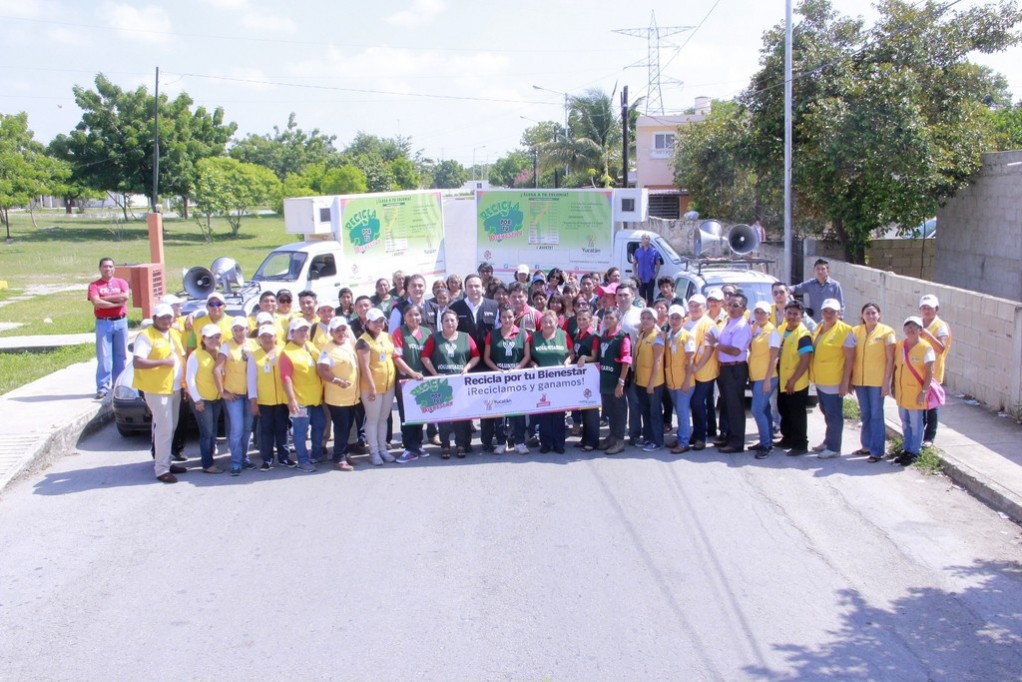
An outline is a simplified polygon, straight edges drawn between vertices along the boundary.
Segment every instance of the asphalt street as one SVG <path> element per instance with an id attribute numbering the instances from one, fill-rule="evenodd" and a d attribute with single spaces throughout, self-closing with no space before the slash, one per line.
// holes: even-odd
<path id="1" fill-rule="evenodd" d="M 355 472 L 246 471 L 240 478 L 200 473 L 196 457 L 178 485 L 155 483 L 145 442 L 121 438 L 110 426 L 79 444 L 78 453 L 17 484 L 0 499 L 0 679 L 145 679 L 738 680 L 1006 680 L 1022 678 L 1022 530 L 939 477 L 863 460 L 722 455 L 711 450 L 679 456 L 630 449 L 618 457 L 569 455 L 473 455 L 462 461 L 433 457 L 406 465 L 359 466 Z M 857 444 L 857 431 L 847 430 L 845 451 Z"/>

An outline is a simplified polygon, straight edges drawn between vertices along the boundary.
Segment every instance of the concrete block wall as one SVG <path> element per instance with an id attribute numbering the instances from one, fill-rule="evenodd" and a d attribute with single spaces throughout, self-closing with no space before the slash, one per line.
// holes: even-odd
<path id="1" fill-rule="evenodd" d="M 831 259 L 831 276 L 841 283 L 845 298 L 845 320 L 852 325 L 860 322 L 859 311 L 866 302 L 875 302 L 881 307 L 883 322 L 895 328 L 900 338 L 903 321 L 908 315 L 918 315 L 918 298 L 924 294 L 935 294 L 940 302 L 939 315 L 950 325 L 953 341 L 947 364 L 945 384 L 953 393 L 964 393 L 998 409 L 1014 408 L 1022 402 L 1022 302 L 992 296 L 985 294 Z M 815 256 L 806 257 L 806 267 L 811 269 Z"/>
<path id="2" fill-rule="evenodd" d="M 936 251 L 936 239 L 887 239 L 883 240 L 873 240 L 867 252 L 867 261 L 870 266 L 882 270 L 891 271 L 902 275 L 915 277 L 928 281 L 933 281 L 933 267 Z"/>
<path id="3" fill-rule="evenodd" d="M 964 287 L 1015 300 L 1022 299 L 1022 269 L 1018 266 L 1022 258 L 1022 151 L 983 154 L 983 167 L 970 184 L 961 190 L 937 214 L 938 233 L 934 272 L 935 280 L 949 285 Z"/>

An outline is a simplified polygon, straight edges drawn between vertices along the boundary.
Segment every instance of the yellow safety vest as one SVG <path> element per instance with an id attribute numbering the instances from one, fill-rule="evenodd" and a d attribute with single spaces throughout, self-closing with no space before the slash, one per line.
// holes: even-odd
<path id="1" fill-rule="evenodd" d="M 933 377 L 939 382 L 943 384 L 945 371 L 946 358 L 950 350 L 952 342 L 952 338 L 950 326 L 943 322 L 938 315 L 927 329 L 933 336 L 939 339 L 937 333 L 942 322 L 946 328 L 948 335 L 944 343 L 945 347 L 944 352 L 938 354 L 934 347 L 936 357 L 933 370 Z"/>
<path id="2" fill-rule="evenodd" d="M 779 382 L 780 390 L 784 390 L 788 381 L 794 374 L 798 366 L 801 357 L 798 351 L 798 346 L 801 339 L 810 335 L 805 326 L 800 323 L 796 329 L 789 331 L 785 328 L 779 331 L 782 340 L 779 358 Z M 794 391 L 801 391 L 809 386 L 809 372 L 807 371 L 795 382 Z M 785 331 L 789 332 L 785 339 Z"/>
<path id="3" fill-rule="evenodd" d="M 220 394 L 217 388 L 214 377 L 214 372 L 216 357 L 203 349 L 197 349 L 194 353 L 197 360 L 197 369 L 195 379 L 196 386 L 199 392 L 199 397 L 203 400 L 216 400 L 220 398 Z"/>
<path id="4" fill-rule="evenodd" d="M 637 337 L 634 359 L 635 383 L 641 390 L 647 386 L 653 372 L 655 363 L 654 357 L 655 343 L 660 331 L 655 327 L 647 335 Z M 664 381 L 663 365 L 661 366 L 661 371 L 653 379 L 653 387 L 663 385 Z"/>
<path id="5" fill-rule="evenodd" d="M 852 329 L 856 339 L 855 354 L 851 385 L 861 387 L 879 387 L 883 385 L 886 368 L 886 348 L 895 343 L 895 334 L 892 328 L 879 322 L 871 333 L 867 333 L 866 324 L 857 325 Z"/>
<path id="6" fill-rule="evenodd" d="M 240 345 L 232 339 L 227 340 L 225 344 L 228 351 L 224 368 L 225 372 L 223 381 L 224 389 L 228 392 L 243 396 L 247 396 L 247 359 L 252 350 L 252 344 L 248 339 Z"/>
<path id="7" fill-rule="evenodd" d="M 375 340 L 366 332 L 359 337 L 359 341 L 365 342 L 369 347 L 369 369 L 377 393 L 385 393 L 395 385 L 396 369 L 393 362 L 394 348 L 390 336 L 384 332 L 380 333 Z M 368 391 L 368 382 L 362 378 L 362 388 Z"/>
<path id="8" fill-rule="evenodd" d="M 823 325 L 818 326 L 813 335 L 814 349 L 813 356 L 810 366 L 810 377 L 813 383 L 819 386 L 836 386 L 841 384 L 845 366 L 844 344 L 851 330 L 851 326 L 839 319 L 829 330 L 823 332 Z"/>
<path id="9" fill-rule="evenodd" d="M 776 331 L 775 326 L 768 322 L 765 326 L 759 329 L 750 342 L 748 357 L 749 381 L 760 381 L 765 380 L 769 369 L 770 350 L 769 341 L 771 334 Z"/>
<path id="10" fill-rule="evenodd" d="M 324 400 L 328 405 L 341 406 L 353 406 L 359 403 L 358 364 L 356 354 L 354 349 L 350 343 L 337 344 L 330 340 L 324 347 L 322 352 L 328 355 L 334 363 L 330 368 L 332 376 L 351 382 L 349 387 L 345 388 L 333 383 L 324 382 Z"/>
<path id="11" fill-rule="evenodd" d="M 712 349 L 705 345 L 707 336 L 716 323 L 705 313 L 691 330 L 695 343 L 695 353 L 694 364 L 698 364 L 706 354 L 710 353 L 710 358 L 702 368 L 696 372 L 695 379 L 700 382 L 714 381 L 719 376 L 719 366 L 716 352 Z"/>
<path id="12" fill-rule="evenodd" d="M 894 384 L 896 401 L 899 407 L 911 410 L 925 410 L 927 404 L 915 402 L 922 388 L 922 384 L 905 365 L 904 349 L 906 341 L 899 341 L 895 349 L 895 375 Z M 926 373 L 925 358 L 928 351 L 933 350 L 931 345 L 927 341 L 920 339 L 916 345 L 908 351 L 909 361 L 921 379 L 925 380 Z"/>
<path id="13" fill-rule="evenodd" d="M 282 351 L 283 355 L 287 356 L 291 363 L 293 368 L 291 379 L 293 391 L 298 404 L 305 406 L 316 406 L 322 403 L 323 384 L 316 371 L 315 360 L 306 346 L 297 346 L 293 342 L 289 342 Z"/>
<path id="14" fill-rule="evenodd" d="M 288 403 L 284 392 L 280 375 L 278 360 L 281 348 L 276 345 L 273 350 L 267 353 L 261 346 L 251 353 L 252 360 L 256 367 L 256 377 L 257 403 L 261 405 L 276 405 Z"/>
<path id="15" fill-rule="evenodd" d="M 682 384 L 686 371 L 690 364 L 686 357 L 686 347 L 692 339 L 692 334 L 682 327 L 676 335 L 672 332 L 668 332 L 664 354 L 665 379 L 668 390 L 679 390 L 683 388 Z"/>
<path id="16" fill-rule="evenodd" d="M 133 387 L 143 392 L 164 395 L 171 395 L 174 390 L 174 366 L 163 366 L 147 369 L 134 369 Z M 171 354 L 177 352 L 174 342 L 170 334 L 164 335 L 154 327 L 150 327 L 140 332 L 150 341 L 151 349 L 147 359 L 154 360 L 161 360 L 171 357 Z"/>

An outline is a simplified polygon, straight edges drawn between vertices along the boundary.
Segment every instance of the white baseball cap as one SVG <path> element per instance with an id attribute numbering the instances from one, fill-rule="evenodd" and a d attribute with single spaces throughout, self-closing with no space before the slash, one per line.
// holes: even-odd
<path id="1" fill-rule="evenodd" d="M 214 300 L 218 300 L 223 303 L 227 304 L 226 303 L 224 296 L 218 292 L 214 291 L 208 295 L 206 301 L 207 305 Z"/>
<path id="2" fill-rule="evenodd" d="M 838 300 L 833 298 L 830 298 L 823 301 L 821 305 L 821 310 L 831 309 L 837 312 L 841 312 L 841 304 Z"/>
<path id="3" fill-rule="evenodd" d="M 917 316 L 910 316 L 905 319 L 903 326 L 908 325 L 910 322 L 918 326 L 918 327 L 923 328 L 923 323 L 921 317 Z"/>
<path id="4" fill-rule="evenodd" d="M 371 308 L 366 314 L 366 318 L 368 322 L 373 322 L 386 319 L 386 317 L 380 309 L 376 308 Z"/>
<path id="5" fill-rule="evenodd" d="M 300 329 L 308 329 L 311 325 L 303 318 L 297 318 L 290 323 L 288 331 L 292 333 Z"/>
<path id="6" fill-rule="evenodd" d="M 705 298 L 708 302 L 708 300 L 712 300 L 723 301 L 725 297 L 721 288 L 712 288 L 706 292 Z"/>
<path id="7" fill-rule="evenodd" d="M 699 305 L 705 306 L 707 303 L 707 298 L 702 294 L 694 294 L 686 301 L 690 304 L 695 303 Z"/>
<path id="8" fill-rule="evenodd" d="M 272 336 L 277 336 L 277 329 L 273 325 L 269 324 L 265 324 L 258 328 L 258 335 L 261 336 L 265 334 L 268 334 Z"/>
<path id="9" fill-rule="evenodd" d="M 221 328 L 216 324 L 211 323 L 203 326 L 201 332 L 202 336 L 208 338 L 221 334 L 222 332 Z"/>
<path id="10" fill-rule="evenodd" d="M 256 322 L 258 325 L 267 324 L 273 324 L 274 320 L 274 317 L 272 313 L 263 311 L 257 314 L 256 318 Z"/>
<path id="11" fill-rule="evenodd" d="M 341 315 L 333 317 L 329 324 L 329 330 L 332 331 L 341 327 L 349 327 L 349 321 L 345 316 Z"/>
<path id="12" fill-rule="evenodd" d="M 241 316 L 237 316 L 232 319 L 231 328 L 238 327 L 242 327 L 246 329 L 248 328 L 248 321 L 245 317 Z"/>
<path id="13" fill-rule="evenodd" d="M 682 306 L 674 304 L 670 306 L 668 310 L 668 315 L 670 316 L 677 315 L 683 317 L 688 313 Z"/>
<path id="14" fill-rule="evenodd" d="M 761 301 L 756 303 L 754 307 L 754 311 L 761 311 L 768 314 L 771 312 L 771 305 L 765 301 Z"/>
<path id="15" fill-rule="evenodd" d="M 152 315 L 153 319 L 160 317 L 170 316 L 174 316 L 174 312 L 172 307 L 168 304 L 161 303 L 156 306 L 153 311 Z"/>
<path id="16" fill-rule="evenodd" d="M 938 298 L 934 295 L 928 294 L 921 297 L 919 301 L 919 307 L 928 306 L 936 309 L 939 305 Z"/>
<path id="17" fill-rule="evenodd" d="M 516 272 L 520 274 L 526 274 L 526 275 L 530 273 L 530 267 L 526 264 L 520 264 L 518 267 Z"/>

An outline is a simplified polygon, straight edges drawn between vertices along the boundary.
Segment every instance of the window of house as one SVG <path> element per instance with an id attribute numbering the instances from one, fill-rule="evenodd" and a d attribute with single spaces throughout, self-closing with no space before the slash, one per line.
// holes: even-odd
<path id="1" fill-rule="evenodd" d="M 661 157 L 668 156 L 673 152 L 675 144 L 675 133 L 654 133 L 652 154 L 656 157 Z"/>

